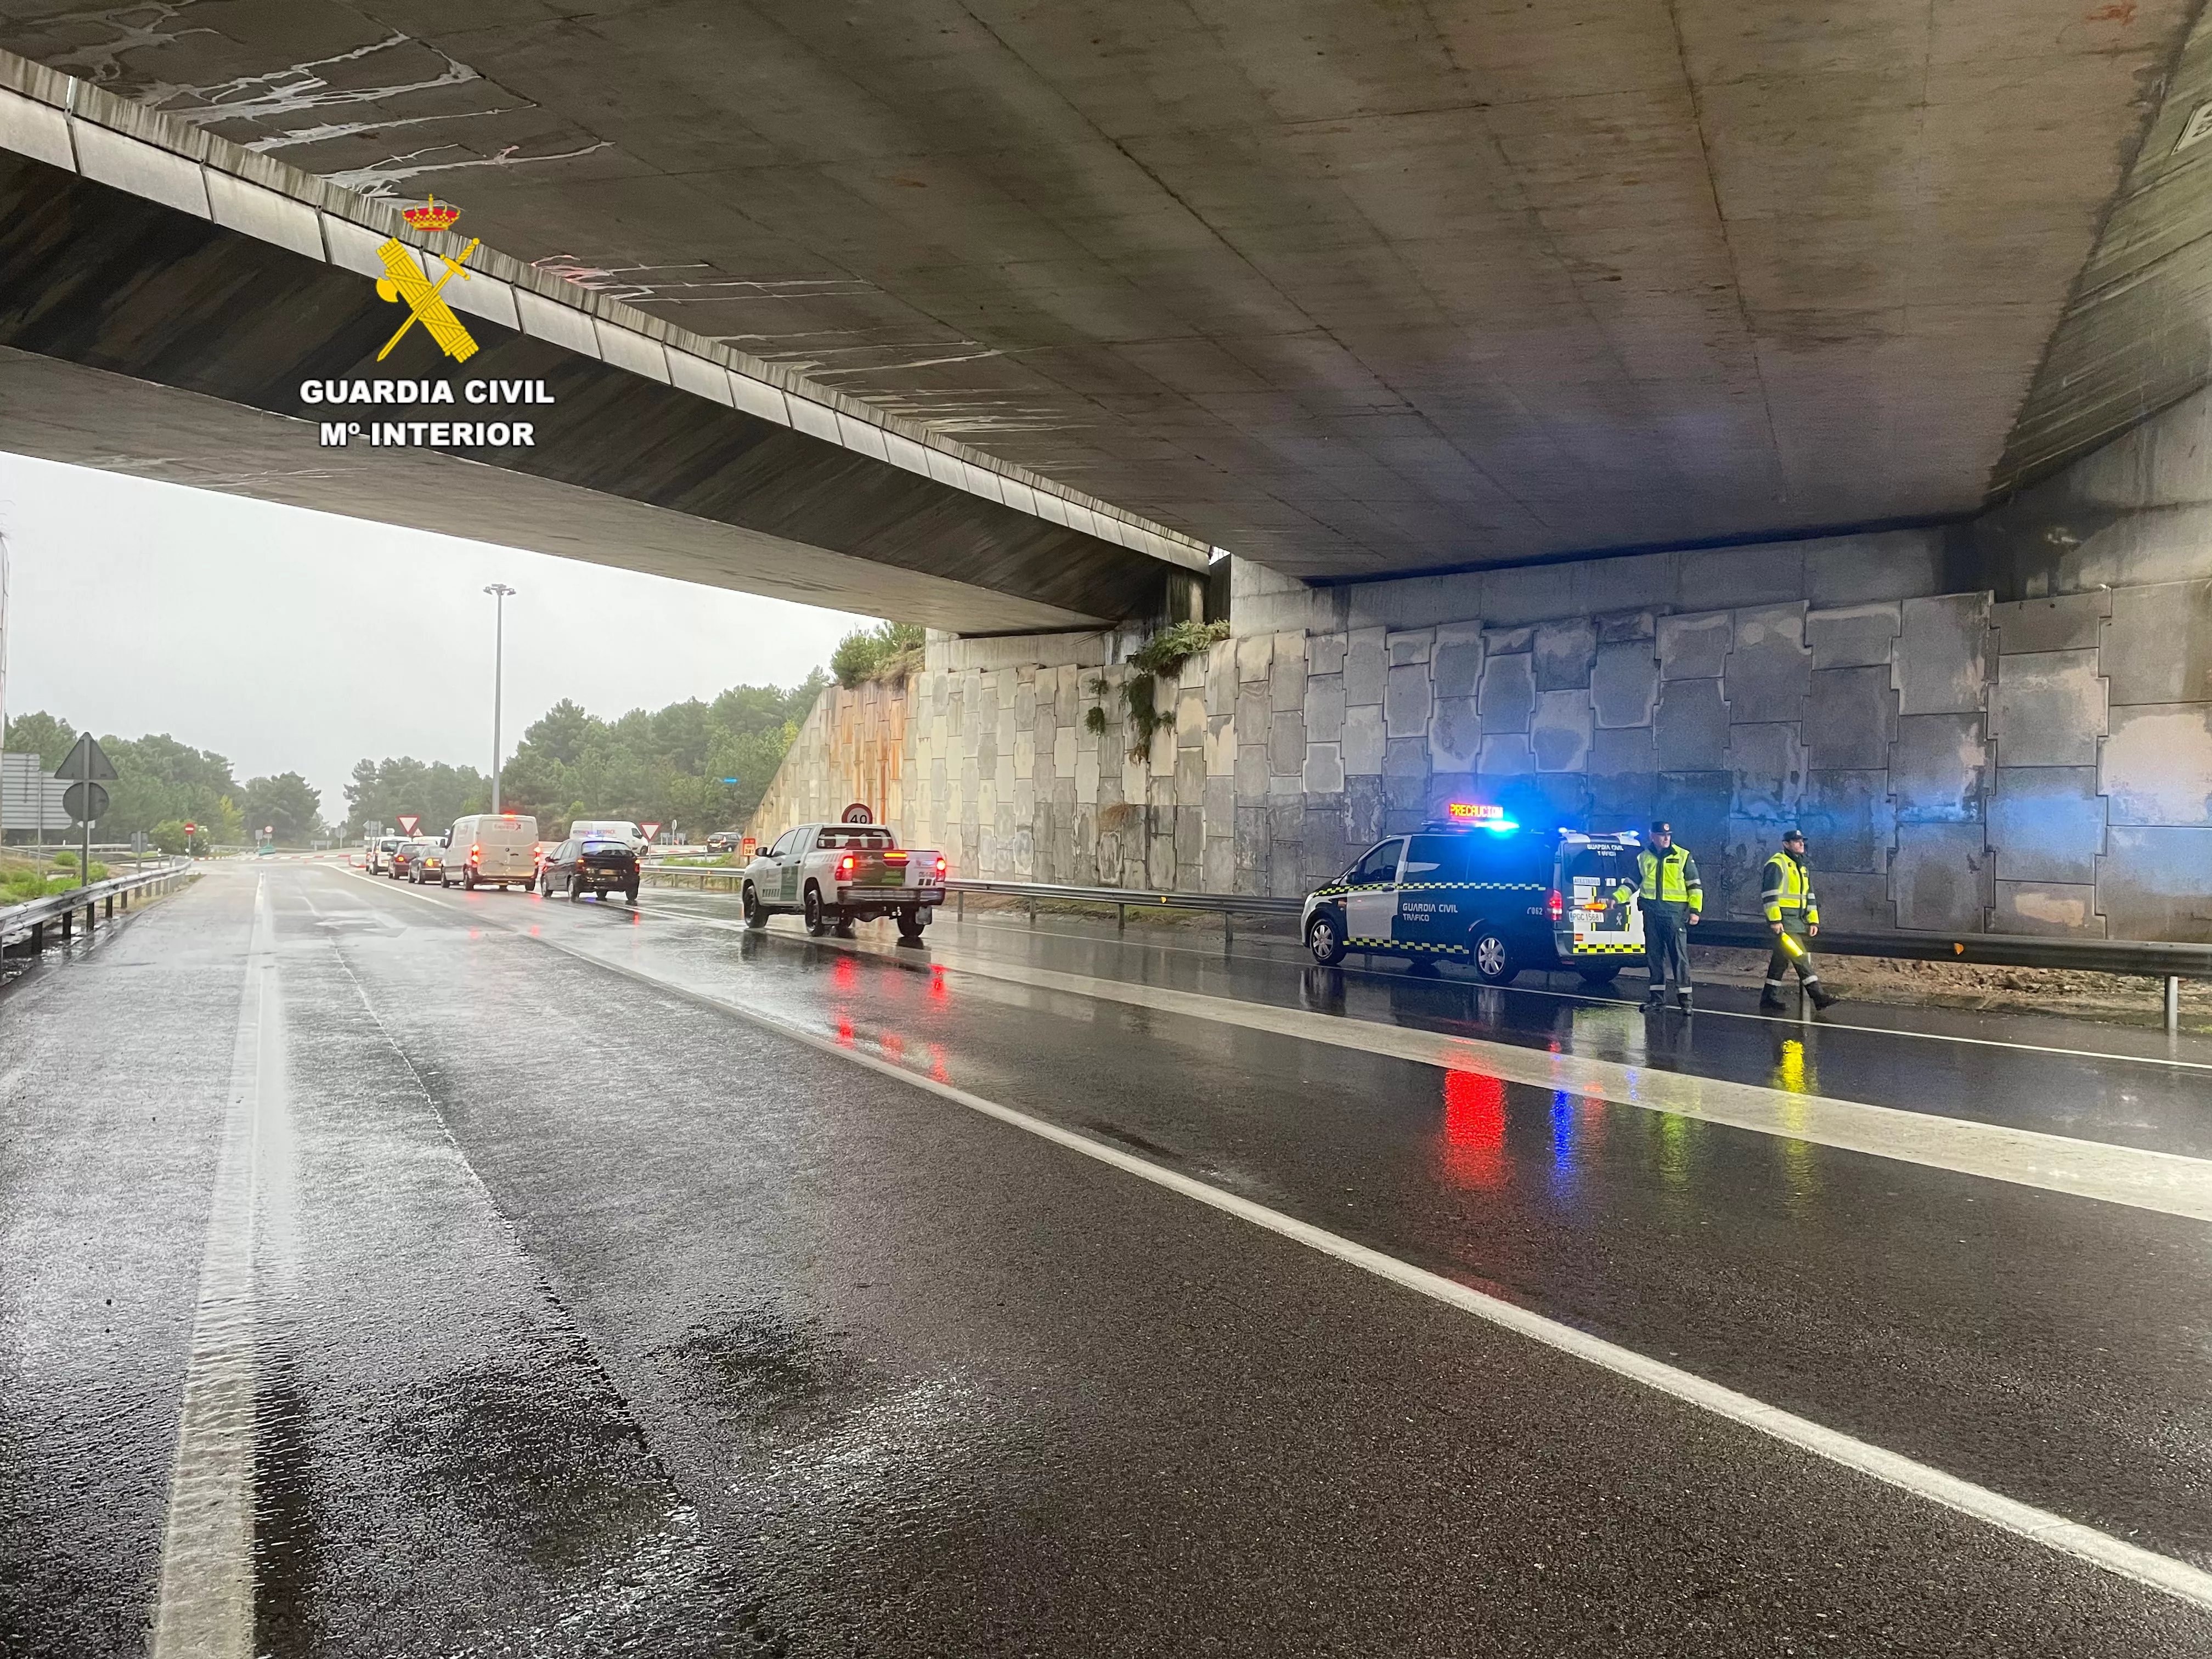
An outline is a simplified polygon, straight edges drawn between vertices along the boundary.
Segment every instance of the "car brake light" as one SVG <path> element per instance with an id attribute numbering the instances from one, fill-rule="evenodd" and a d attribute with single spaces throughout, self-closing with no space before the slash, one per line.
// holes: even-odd
<path id="1" fill-rule="evenodd" d="M 1555 922 L 1562 919 L 1565 913 L 1565 903 L 1562 893 L 1558 890 L 1552 890 L 1548 896 L 1547 905 L 1549 917 Z"/>

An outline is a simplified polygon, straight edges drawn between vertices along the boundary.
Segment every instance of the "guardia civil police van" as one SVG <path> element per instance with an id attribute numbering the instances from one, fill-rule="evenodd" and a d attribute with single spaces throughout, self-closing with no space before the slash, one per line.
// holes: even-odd
<path id="1" fill-rule="evenodd" d="M 1619 897 L 1624 878 L 1632 878 L 1641 838 L 1633 832 L 1540 831 L 1521 825 L 1498 805 L 1454 801 L 1446 817 L 1375 844 L 1334 881 L 1309 895 L 1303 908 L 1302 934 L 1316 962 L 1334 966 L 1350 952 L 1466 963 L 1485 983 L 1505 985 L 1528 969 L 1572 970 L 1593 984 L 1605 984 L 1644 949 L 1643 918 L 1632 898 Z"/>

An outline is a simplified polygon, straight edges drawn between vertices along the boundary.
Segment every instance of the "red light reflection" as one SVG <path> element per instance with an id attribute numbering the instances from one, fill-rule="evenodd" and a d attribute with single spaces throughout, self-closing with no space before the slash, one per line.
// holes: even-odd
<path id="1" fill-rule="evenodd" d="M 1506 1122 L 1504 1085 L 1500 1079 L 1452 1069 L 1446 1073 L 1443 1084 L 1443 1121 L 1437 1144 L 1438 1164 L 1443 1177 L 1455 1186 L 1493 1191 L 1504 1184 L 1506 1170 L 1503 1142 Z"/>
<path id="2" fill-rule="evenodd" d="M 832 969 L 834 981 L 840 990 L 850 990 L 857 986 L 858 970 L 856 960 L 849 955 L 840 955 L 835 963 Z"/>
<path id="3" fill-rule="evenodd" d="M 854 1046 L 854 1028 L 848 1014 L 840 1013 L 837 1019 L 837 1041 L 842 1046 L 849 1048 Z"/>
<path id="4" fill-rule="evenodd" d="M 949 1000 L 949 988 L 945 981 L 944 969 L 941 965 L 934 965 L 932 970 L 930 994 L 933 1000 L 939 1002 L 944 1002 Z"/>
<path id="5" fill-rule="evenodd" d="M 896 1063 L 904 1063 L 904 1046 L 902 1038 L 896 1033 L 885 1032 L 879 1040 L 885 1056 Z"/>
<path id="6" fill-rule="evenodd" d="M 945 1051 L 939 1044 L 931 1043 L 929 1048 L 932 1064 L 930 1075 L 937 1081 L 950 1084 L 950 1079 L 946 1066 Z"/>

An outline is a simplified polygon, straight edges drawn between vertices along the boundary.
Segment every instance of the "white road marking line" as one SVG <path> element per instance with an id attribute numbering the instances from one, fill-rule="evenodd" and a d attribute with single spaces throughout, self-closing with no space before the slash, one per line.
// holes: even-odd
<path id="1" fill-rule="evenodd" d="M 1849 1031 L 1874 1036 L 1947 1043 L 2183 1070 L 2212 1072 L 2212 1061 L 2074 1048 L 1860 1024 L 1823 1014 L 1814 1024 L 1786 1014 L 1779 1016 L 1717 1007 L 1708 1004 L 1698 1006 L 1698 1015 L 1795 1029 L 1803 1025 L 1820 1031 Z M 1306 966 L 1309 960 L 1301 948 L 1278 957 L 1206 950 L 1146 940 L 1108 939 L 1097 935 L 976 922 L 954 922 L 953 926 L 1016 937 L 1045 938 L 1138 950 L 1197 956 L 1278 968 Z M 1517 984 L 1506 988 L 1514 995 L 1541 997 L 1595 1007 L 1642 1009 L 1641 1000 Z M 690 912 L 656 901 L 644 908 L 720 928 L 739 930 L 743 924 Z M 1370 983 L 1386 984 L 1398 976 L 1371 968 L 1347 970 Z M 1465 980 L 1439 981 L 1470 990 L 1480 988 Z M 659 890 L 671 896 L 692 890 L 671 888 Z M 826 945 L 839 942 L 825 939 L 814 942 Z"/>
<path id="2" fill-rule="evenodd" d="M 151 1659 L 253 1659 L 253 1492 L 256 1386 L 254 1261 L 258 1166 L 267 1115 L 282 1103 L 283 1048 L 272 913 L 265 882 L 258 878 L 222 1139 L 209 1222 L 167 1509 L 151 1638 Z"/>
<path id="3" fill-rule="evenodd" d="M 1114 1002 L 1446 1069 L 1474 1072 L 1528 1086 L 1705 1121 L 1750 1132 L 2196 1220 L 2212 1221 L 2212 1160 L 1778 1089 L 1370 1022 L 936 951 L 932 963 L 1032 988 Z M 680 924 L 734 931 L 743 925 L 665 910 L 660 915 Z M 887 950 L 843 944 L 839 948 L 891 959 Z"/>
<path id="4" fill-rule="evenodd" d="M 1029 966 L 963 951 L 933 949 L 929 961 L 947 969 L 1043 990 L 1114 1002 L 1450 1070 L 1473 1071 L 1516 1084 L 1705 1121 L 1751 1132 L 2197 1220 L 2212 1220 L 2212 1160 L 1711 1078 L 1164 988 Z M 660 914 L 684 924 L 736 931 L 743 925 L 664 909 Z M 894 960 L 887 948 L 823 940 L 808 941 Z"/>
<path id="5" fill-rule="evenodd" d="M 914 1087 L 1300 1244 L 1385 1280 L 1767 1437 L 2059 1553 L 2212 1611 L 2212 1573 L 1992 1491 L 1466 1285 L 1273 1209 L 1021 1111 L 817 1035 L 747 1006 L 675 985 L 539 933 L 536 941 L 580 962 L 735 1016 L 829 1054 Z"/>

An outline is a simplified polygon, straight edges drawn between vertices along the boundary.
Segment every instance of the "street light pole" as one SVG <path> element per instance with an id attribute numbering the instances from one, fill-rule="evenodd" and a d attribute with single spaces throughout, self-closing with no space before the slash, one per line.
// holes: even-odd
<path id="1" fill-rule="evenodd" d="M 503 612 L 504 599 L 515 595 L 516 590 L 504 584 L 494 583 L 482 590 L 495 598 L 495 688 L 491 787 L 491 810 L 495 815 L 501 811 L 501 791 L 500 775 L 501 695 L 503 671 Z"/>

